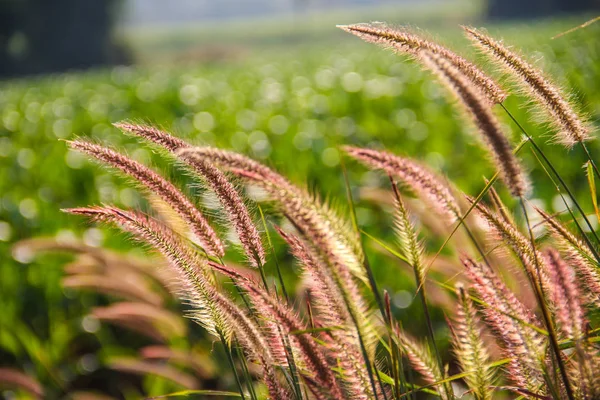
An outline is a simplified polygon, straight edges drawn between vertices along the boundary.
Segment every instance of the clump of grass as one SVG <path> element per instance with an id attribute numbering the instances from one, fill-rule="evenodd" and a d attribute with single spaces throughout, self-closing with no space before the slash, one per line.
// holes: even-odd
<path id="1" fill-rule="evenodd" d="M 351 25 L 342 28 L 367 40 L 407 52 L 437 74 L 456 95 L 459 105 L 468 111 L 488 146 L 498 171 L 478 196 L 459 195 L 470 199 L 470 208 L 463 212 L 453 192 L 460 193 L 435 172 L 406 157 L 375 150 L 345 147 L 348 154 L 370 168 L 384 170 L 390 177 L 395 203 L 395 224 L 400 248 L 380 242 L 395 258 L 413 268 L 417 292 L 421 299 L 427 339 L 413 338 L 411 321 L 398 321 L 394 317 L 388 293 L 379 309 L 372 306 L 372 299 L 380 299 L 359 231 L 344 216 L 268 167 L 239 153 L 208 147 L 194 147 L 157 128 L 127 123 L 116 124 L 119 128 L 156 144 L 181 160 L 217 195 L 228 218 L 225 224 L 236 229 L 248 266 L 260 269 L 261 282 L 250 269 L 235 267 L 227 260 L 232 250 L 216 246 L 215 231 L 199 210 L 182 192 L 146 167 L 102 146 L 82 141 L 71 142 L 71 146 L 125 172 L 176 212 L 200 240 L 196 243 L 153 215 L 122 209 L 109 205 L 75 208 L 64 211 L 116 226 L 159 253 L 178 282 L 170 288 L 189 304 L 188 315 L 224 345 L 241 397 L 258 398 L 248 367 L 256 368 L 270 399 L 399 399 L 425 392 L 447 399 L 457 398 L 455 387 L 462 384 L 477 399 L 493 399 L 497 391 L 508 390 L 517 396 L 538 399 L 596 399 L 600 391 L 594 372 L 600 364 L 597 329 L 590 328 L 600 295 L 597 250 L 574 235 L 554 217 L 540 210 L 555 242 L 544 242 L 534 236 L 525 205 L 529 191 L 519 160 L 492 109 L 493 103 L 501 103 L 506 95 L 478 67 L 437 44 L 407 32 L 380 25 Z M 287 229 L 274 227 L 299 263 L 310 294 L 307 308 L 281 294 L 284 281 L 274 284 L 267 279 L 264 268 L 268 258 L 253 216 L 241 194 L 228 178 L 228 173 L 263 190 L 289 223 Z M 444 238 L 422 237 L 393 178 L 397 178 L 442 218 L 447 225 L 464 226 L 474 246 L 455 248 L 448 262 L 459 265 L 461 274 L 444 278 L 458 281 L 456 289 L 428 271 L 428 243 Z M 496 42 L 469 27 L 468 33 L 525 79 L 561 126 L 561 141 L 566 144 L 587 141 L 587 132 L 566 103 L 556 97 L 553 88 L 533 69 Z M 122 323 L 135 323 L 171 328 L 166 334 L 159 328 L 154 335 L 178 335 L 177 318 L 162 312 L 146 298 L 144 305 L 127 303 L 95 311 L 102 318 Z M 449 290 L 454 302 L 447 306 L 455 358 L 460 371 L 454 375 L 439 347 L 428 301 L 430 283 Z M 494 187 L 497 175 L 521 204 L 526 227 L 521 227 Z M 511 290 L 508 280 L 517 276 L 512 264 L 520 264 L 529 282 L 519 292 Z M 466 218 L 472 211 L 487 223 L 487 229 L 478 229 Z M 121 288 L 118 292 L 143 302 L 145 292 Z M 235 296 L 223 288 L 225 279 L 231 280 L 240 294 Z M 243 350 L 236 365 L 232 344 L 239 343 Z M 494 210 L 482 202 L 486 191 L 490 192 Z M 496 252 L 508 250 L 516 257 L 496 258 Z M 130 369 L 145 370 L 145 363 L 129 365 Z M 488 331 L 496 346 L 484 339 Z M 106 290 L 97 281 L 95 290 Z"/>

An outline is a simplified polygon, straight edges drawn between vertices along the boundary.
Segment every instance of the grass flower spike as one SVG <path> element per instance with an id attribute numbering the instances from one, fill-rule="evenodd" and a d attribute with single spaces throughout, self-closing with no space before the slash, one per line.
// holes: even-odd
<path id="1" fill-rule="evenodd" d="M 493 103 L 501 103 L 506 98 L 506 94 L 493 79 L 488 76 L 477 66 L 445 47 L 416 34 L 405 28 L 396 29 L 382 23 L 366 23 L 362 24 L 337 26 L 341 29 L 353 34 L 368 42 L 375 43 L 387 48 L 390 48 L 399 53 L 409 54 L 418 59 L 420 55 L 421 51 L 427 51 L 438 55 L 454 65 L 463 74 L 480 90 L 485 93 L 488 100 Z"/>
<path id="2" fill-rule="evenodd" d="M 567 101 L 556 86 L 543 76 L 542 72 L 531 65 L 516 53 L 498 41 L 476 29 L 469 27 L 463 27 L 466 34 L 481 50 L 508 70 L 511 75 L 518 79 L 524 89 L 536 98 L 549 118 L 548 121 L 557 129 L 556 141 L 569 148 L 578 142 L 584 142 L 591 139 L 589 127 L 582 117 L 575 112 L 572 105 Z"/>

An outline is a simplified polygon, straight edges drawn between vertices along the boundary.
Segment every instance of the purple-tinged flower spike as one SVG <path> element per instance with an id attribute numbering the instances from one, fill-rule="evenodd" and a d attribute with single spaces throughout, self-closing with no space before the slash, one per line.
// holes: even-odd
<path id="1" fill-rule="evenodd" d="M 514 154 L 506 135 L 483 95 L 460 71 L 444 58 L 429 52 L 422 52 L 421 56 L 426 66 L 434 72 L 458 99 L 471 116 L 489 150 L 504 182 L 515 197 L 523 197 L 527 190 L 528 185 L 519 162 Z"/>
<path id="2" fill-rule="evenodd" d="M 552 284 L 550 288 L 559 327 L 565 336 L 570 339 L 577 340 L 583 339 L 587 322 L 581 299 L 582 297 L 576 282 L 574 270 L 562 260 L 558 252 L 553 249 L 548 249 L 545 254 Z"/>
<path id="3" fill-rule="evenodd" d="M 589 126 L 565 98 L 557 87 L 544 77 L 541 71 L 532 66 L 516 53 L 505 46 L 500 42 L 474 28 L 468 27 L 463 27 L 465 33 L 470 40 L 487 55 L 507 70 L 507 72 L 519 82 L 521 87 L 540 103 L 544 112 L 548 115 L 548 121 L 557 129 L 556 141 L 569 148 L 578 142 L 584 142 L 591 139 Z"/>
<path id="4" fill-rule="evenodd" d="M 340 260 L 344 270 L 349 269 L 352 274 L 364 282 L 368 282 L 363 264 L 363 254 L 358 237 L 354 230 L 343 220 L 319 201 L 292 184 L 285 178 L 263 165 L 240 154 L 228 151 L 207 147 L 197 147 L 184 150 L 180 154 L 209 162 L 220 168 L 231 172 L 264 189 L 275 202 L 286 216 L 301 232 L 306 238 L 318 247 L 320 251 L 326 252 Z"/>
<path id="5" fill-rule="evenodd" d="M 345 295 L 339 284 L 339 280 L 331 270 L 326 267 L 326 262 L 311 248 L 295 236 L 276 228 L 279 234 L 288 244 L 292 253 L 300 263 L 310 285 L 312 303 L 316 312 L 316 316 L 319 326 L 333 328 L 328 333 L 331 337 L 333 347 L 337 353 L 339 362 L 343 370 L 342 378 L 347 388 L 351 399 L 367 399 L 371 398 L 369 377 L 361 350 L 356 328 L 352 319 L 350 306 L 345 300 Z"/>
<path id="6" fill-rule="evenodd" d="M 342 149 L 349 155 L 369 167 L 383 170 L 390 175 L 399 178 L 403 183 L 411 188 L 422 200 L 426 202 L 440 215 L 444 217 L 450 222 L 454 222 L 461 214 L 459 206 L 448 185 L 443 179 L 432 172 L 425 166 L 413 160 L 395 155 L 387 152 L 346 146 Z"/>
<path id="7" fill-rule="evenodd" d="M 445 376 L 441 374 L 439 366 L 435 359 L 431 354 L 429 348 L 423 344 L 418 342 L 404 333 L 397 331 L 396 333 L 399 344 L 406 355 L 411 365 L 423 378 L 428 384 L 433 384 L 444 380 Z M 447 391 L 440 388 L 439 393 L 440 398 L 444 400 L 450 400 Z"/>
<path id="8" fill-rule="evenodd" d="M 156 144 L 172 152 L 174 152 L 182 148 L 190 147 L 190 145 L 184 141 L 170 134 L 152 126 L 142 125 L 125 122 L 114 123 L 114 126 L 124 131 L 143 138 Z"/>
<path id="9" fill-rule="evenodd" d="M 467 257 L 463 257 L 462 261 L 473 288 L 484 303 L 484 312 L 487 322 L 502 341 L 503 349 L 506 355 L 511 359 L 508 372 L 511 380 L 518 386 L 536 393 L 544 384 L 545 337 L 533 328 L 539 326 L 539 322 L 506 286 L 493 270 L 483 263 L 478 263 Z"/>
<path id="10" fill-rule="evenodd" d="M 247 208 L 239 194 L 221 171 L 205 160 L 194 156 L 194 153 L 186 153 L 185 150 L 179 153 L 179 157 L 185 161 L 193 170 L 205 180 L 219 199 L 236 231 L 240 241 L 251 265 L 257 268 L 265 264 L 265 253 L 259 232 L 254 223 Z"/>
<path id="11" fill-rule="evenodd" d="M 148 192 L 158 196 L 174 210 L 188 223 L 191 230 L 207 253 L 217 257 L 223 257 L 225 251 L 221 241 L 206 219 L 194 204 L 178 189 L 171 183 L 147 167 L 127 157 L 108 148 L 82 140 L 67 142 L 71 148 L 85 153 L 123 172 L 134 179 Z"/>
<path id="12" fill-rule="evenodd" d="M 586 288 L 585 293 L 585 297 L 586 303 L 600 306 L 600 272 L 598 264 L 594 255 L 586 243 L 585 243 L 571 232 L 555 218 L 537 207 L 537 211 L 544 219 L 544 221 L 559 249 L 576 271 L 580 286 Z"/>
<path id="13" fill-rule="evenodd" d="M 301 360 L 304 364 L 309 376 L 308 384 L 313 385 L 316 391 L 328 393 L 326 398 L 341 400 L 345 398 L 341 387 L 327 360 L 327 356 L 324 352 L 324 347 L 318 346 L 314 338 L 308 333 L 296 333 L 309 330 L 307 325 L 301 320 L 293 309 L 268 294 L 258 283 L 229 267 L 212 262 L 208 262 L 211 267 L 233 279 L 238 286 L 245 290 L 260 315 L 275 322 L 275 327 L 280 329 L 273 332 L 272 336 L 278 337 L 285 333 L 298 350 Z"/>
<path id="14" fill-rule="evenodd" d="M 389 48 L 401 54 L 407 54 L 419 60 L 419 52 L 423 50 L 429 51 L 442 57 L 452 64 L 488 97 L 490 102 L 495 103 L 501 103 L 507 96 L 497 83 L 478 67 L 447 48 L 410 31 L 406 28 L 393 28 L 382 23 L 362 23 L 364 24 L 344 25 L 338 26 L 340 29 L 353 34 L 364 40 L 381 46 L 385 48 Z"/>
<path id="15" fill-rule="evenodd" d="M 548 277 L 548 269 L 546 265 L 545 260 L 541 253 L 533 247 L 531 241 L 523 235 L 515 225 L 494 213 L 482 203 L 478 201 L 476 208 L 479 213 L 486 221 L 492 233 L 496 239 L 504 241 L 521 262 L 529 276 L 537 280 L 544 290 L 547 291 L 551 283 Z M 468 197 L 469 202 L 474 202 L 473 198 Z"/>
<path id="16" fill-rule="evenodd" d="M 182 283 L 182 295 L 193 307 L 192 318 L 207 329 L 210 333 L 218 337 L 223 336 L 228 342 L 234 334 L 246 352 L 261 364 L 264 372 L 263 378 L 271 396 L 277 399 L 289 398 L 289 390 L 283 386 L 277 376 L 274 359 L 267 341 L 256 324 L 236 305 L 216 289 L 206 260 L 184 243 L 177 234 L 161 223 L 140 213 L 121 210 L 114 207 L 91 207 L 68 209 L 63 211 L 73 214 L 82 215 L 97 221 L 114 224 L 133 235 L 137 240 L 150 245 L 161 253 L 180 276 Z"/>

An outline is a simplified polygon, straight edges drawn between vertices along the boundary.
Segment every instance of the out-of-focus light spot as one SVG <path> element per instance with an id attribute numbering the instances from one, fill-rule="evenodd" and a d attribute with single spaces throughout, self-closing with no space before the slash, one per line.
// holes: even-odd
<path id="1" fill-rule="evenodd" d="M 397 126 L 401 128 L 406 129 L 410 128 L 416 120 L 416 114 L 410 109 L 407 108 L 397 111 L 394 117 L 394 120 Z"/>
<path id="2" fill-rule="evenodd" d="M 339 151 L 335 148 L 327 148 L 322 152 L 321 157 L 323 164 L 330 167 L 334 167 L 338 165 L 340 160 Z"/>
<path id="3" fill-rule="evenodd" d="M 69 149 L 65 155 L 65 162 L 67 166 L 73 169 L 81 169 L 86 161 L 86 159 L 84 155 L 79 152 Z"/>
<path id="4" fill-rule="evenodd" d="M 411 305 L 413 298 L 413 297 L 410 292 L 403 290 L 396 292 L 393 297 L 393 304 L 398 308 L 403 309 L 407 308 Z"/>
<path id="5" fill-rule="evenodd" d="M 71 121 L 70 121 L 66 119 L 60 119 L 56 121 L 55 121 L 53 125 L 53 131 L 54 135 L 58 138 L 63 138 L 67 137 L 71 134 L 72 130 L 72 126 Z"/>
<path id="6" fill-rule="evenodd" d="M 302 76 L 295 76 L 292 80 L 292 88 L 294 92 L 296 92 L 302 90 L 302 89 L 310 87 L 310 81 L 306 78 Z"/>
<path id="7" fill-rule="evenodd" d="M 85 231 L 83 235 L 83 240 L 86 245 L 94 247 L 98 247 L 103 243 L 104 239 L 104 235 L 102 231 L 100 229 L 96 228 L 90 228 Z"/>
<path id="8" fill-rule="evenodd" d="M 205 132 L 211 131 L 215 125 L 215 121 L 213 115 L 208 112 L 203 111 L 198 113 L 194 116 L 193 123 L 194 126 L 198 131 Z"/>
<path id="9" fill-rule="evenodd" d="M 533 229 L 534 236 L 539 237 L 545 232 L 546 226 L 543 222 L 544 220 L 542 216 L 537 212 L 536 207 L 540 209 L 544 210 L 544 202 L 540 199 L 534 199 L 536 198 L 527 200 L 526 207 L 527 213 L 529 217 L 529 221 Z"/>
<path id="10" fill-rule="evenodd" d="M 12 144 L 11 139 L 7 137 L 2 137 L 4 138 L 0 138 L 0 155 L 1 157 L 5 157 L 9 156 L 12 150 Z"/>
<path id="11" fill-rule="evenodd" d="M 88 315 L 83 318 L 81 323 L 82 327 L 86 332 L 93 333 L 97 332 L 100 328 L 100 323 L 97 318 Z"/>
<path id="12" fill-rule="evenodd" d="M 34 252 L 29 248 L 25 246 L 18 246 L 14 248 L 13 247 L 12 255 L 13 259 L 18 262 L 23 264 L 27 264 L 32 262 L 34 258 Z"/>
<path id="13" fill-rule="evenodd" d="M 129 207 L 133 207 L 137 205 L 138 196 L 136 191 L 133 189 L 129 188 L 125 188 L 119 191 L 119 198 L 122 203 L 126 206 Z"/>
<path id="14" fill-rule="evenodd" d="M 248 130 L 253 130 L 256 125 L 257 121 L 257 117 L 255 112 L 247 109 L 243 109 L 236 114 L 236 120 L 238 125 L 243 129 Z"/>
<path id="15" fill-rule="evenodd" d="M 294 137 L 293 141 L 294 145 L 298 150 L 303 151 L 310 149 L 312 146 L 312 138 L 310 134 L 306 132 L 298 132 Z"/>
<path id="16" fill-rule="evenodd" d="M 33 150 L 31 149 L 26 148 L 19 150 L 17 157 L 17 161 L 19 165 L 23 168 L 27 169 L 32 168 L 35 162 L 35 154 Z"/>
<path id="17" fill-rule="evenodd" d="M 262 158 L 266 158 L 271 152 L 271 146 L 267 136 L 264 132 L 260 131 L 254 131 L 249 135 L 248 141 L 250 145 L 255 156 Z"/>
<path id="18" fill-rule="evenodd" d="M 191 106 L 196 105 L 200 99 L 200 95 L 198 87 L 191 85 L 186 85 L 181 88 L 179 92 L 179 97 L 182 103 Z"/>
<path id="19" fill-rule="evenodd" d="M 142 149 L 138 148 L 131 153 L 131 157 L 132 159 L 141 163 L 144 164 L 148 163 L 150 160 L 150 155 L 149 153 L 146 149 Z"/>
<path id="20" fill-rule="evenodd" d="M 12 229 L 10 224 L 4 221 L 0 221 L 0 241 L 4 241 L 5 242 L 9 241 L 12 235 Z"/>
<path id="21" fill-rule="evenodd" d="M 233 148 L 238 152 L 242 152 L 246 150 L 248 145 L 248 135 L 243 132 L 239 131 L 235 133 L 230 137 L 230 143 Z"/>
<path id="22" fill-rule="evenodd" d="M 19 127 L 20 118 L 20 114 L 17 111 L 13 110 L 9 110 L 11 111 L 7 111 L 3 114 L 2 121 L 2 122 L 5 128 L 10 131 L 17 131 Z"/>
<path id="23" fill-rule="evenodd" d="M 557 213 L 567 212 L 567 206 L 572 209 L 573 204 L 571 199 L 567 196 L 566 196 L 557 195 L 553 197 L 552 202 L 552 209 Z M 566 206 L 565 204 L 566 201 Z"/>
<path id="24" fill-rule="evenodd" d="M 268 79 L 263 82 L 262 89 L 261 88 L 263 98 L 270 103 L 276 103 L 280 102 L 283 98 L 283 90 L 282 85 L 278 82 L 272 79 Z"/>
<path id="25" fill-rule="evenodd" d="M 345 137 L 353 135 L 356 131 L 356 125 L 354 121 L 351 117 L 343 117 L 336 120 L 334 126 L 336 134 L 340 135 Z"/>
<path id="26" fill-rule="evenodd" d="M 148 81 L 144 81 L 137 86 L 136 95 L 141 101 L 148 102 L 155 100 L 157 92 L 155 86 L 152 82 Z"/>
<path id="27" fill-rule="evenodd" d="M 28 218 L 26 219 L 31 219 L 35 218 L 38 214 L 38 209 L 37 204 L 33 199 L 27 198 L 22 200 L 19 204 L 19 211 L 23 217 Z"/>
<path id="28" fill-rule="evenodd" d="M 443 168 L 445 164 L 445 158 L 439 153 L 435 152 L 431 152 L 427 154 L 426 159 L 427 162 L 433 169 L 438 170 L 443 169 Z"/>
<path id="29" fill-rule="evenodd" d="M 317 85 L 320 89 L 329 89 L 333 87 L 335 83 L 335 79 L 336 77 L 334 73 L 331 69 L 320 69 L 315 75 L 315 81 Z"/>
<path id="30" fill-rule="evenodd" d="M 281 115 L 275 115 L 269 119 L 268 126 L 272 133 L 279 135 L 283 134 L 287 131 L 289 127 L 289 123 L 287 118 L 285 116 Z"/>
<path id="31" fill-rule="evenodd" d="M 71 243 L 76 241 L 77 237 L 73 231 L 69 229 L 62 229 L 57 232 L 55 236 L 56 240 L 60 243 Z"/>
<path id="32" fill-rule="evenodd" d="M 355 72 L 348 72 L 342 76 L 341 84 L 345 91 L 352 93 L 354 92 L 358 92 L 362 89 L 363 85 L 363 80 L 361 75 Z"/>
<path id="33" fill-rule="evenodd" d="M 53 201 L 53 192 L 52 188 L 48 187 L 43 187 L 38 190 L 38 198 L 44 202 L 49 203 Z"/>
<path id="34" fill-rule="evenodd" d="M 98 368 L 99 364 L 97 357 L 94 354 L 90 353 L 82 356 L 79 361 L 79 365 L 81 369 L 87 373 L 89 373 L 93 372 Z"/>
<path id="35" fill-rule="evenodd" d="M 429 132 L 428 126 L 421 122 L 416 121 L 407 132 L 407 135 L 410 140 L 417 141 L 421 141 L 425 140 L 428 136 Z"/>
<path id="36" fill-rule="evenodd" d="M 313 111 L 318 114 L 326 114 L 329 110 L 329 101 L 327 96 L 321 94 L 317 94 L 312 96 L 311 100 Z"/>

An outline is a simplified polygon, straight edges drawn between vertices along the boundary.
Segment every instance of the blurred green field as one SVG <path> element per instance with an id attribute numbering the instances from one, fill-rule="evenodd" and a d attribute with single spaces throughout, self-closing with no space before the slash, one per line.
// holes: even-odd
<path id="1" fill-rule="evenodd" d="M 131 248 L 123 236 L 89 226 L 77 218 L 60 213 L 60 208 L 110 202 L 128 208 L 144 202 L 125 180 L 68 150 L 62 140 L 86 136 L 123 150 L 137 160 L 151 162 L 176 180 L 184 181 L 177 166 L 160 162 L 149 148 L 123 135 L 110 124 L 125 119 L 156 124 L 195 143 L 234 149 L 268 163 L 293 181 L 341 204 L 345 202 L 339 145 L 348 144 L 380 148 L 421 159 L 446 175 L 462 190 L 473 195 L 485 185 L 482 178 L 494 172 L 468 127 L 457 115 L 441 86 L 412 62 L 331 29 L 324 39 L 308 44 L 251 47 L 235 56 L 201 63 L 149 65 L 0 82 L 0 330 L 0 365 L 22 366 L 61 394 L 61 389 L 47 369 L 58 368 L 58 380 L 68 385 L 73 375 L 87 373 L 83 366 L 66 362 L 78 349 L 68 349 L 75 339 L 119 353 L 120 336 L 104 326 L 98 333 L 84 333 L 82 319 L 89 307 L 100 301 L 97 295 L 63 290 L 60 285 L 64 257 L 46 256 L 32 261 L 29 254 L 11 253 L 11 246 L 20 239 L 43 235 L 83 238 L 88 244 L 122 248 Z M 600 111 L 600 23 L 555 40 L 549 38 L 586 19 L 577 19 L 491 26 L 489 32 L 521 48 L 567 88 L 598 127 Z M 567 153 L 562 147 L 545 145 L 546 152 L 578 195 L 587 211 L 593 212 L 582 165 L 586 159 L 578 148 Z M 555 190 L 528 149 L 521 155 L 532 176 L 533 196 L 550 210 L 561 211 Z M 374 235 L 389 238 L 390 217 L 367 200 L 359 200 L 357 209 L 360 227 Z M 400 279 L 385 257 L 374 253 L 372 263 L 378 280 L 393 292 L 411 287 L 409 282 Z M 351 162 L 347 165 L 352 185 L 387 188 L 386 179 Z M 526 119 L 523 98 L 511 95 L 506 105 L 534 136 L 544 141 L 549 135 Z M 437 35 L 460 52 L 474 56 L 458 29 L 443 28 Z M 514 133 L 513 143 L 520 138 L 515 128 L 497 111 Z M 421 319 L 408 308 L 398 315 Z M 600 154 L 597 140 L 591 144 L 592 154 Z M 164 388 L 154 387 L 154 395 Z"/>

